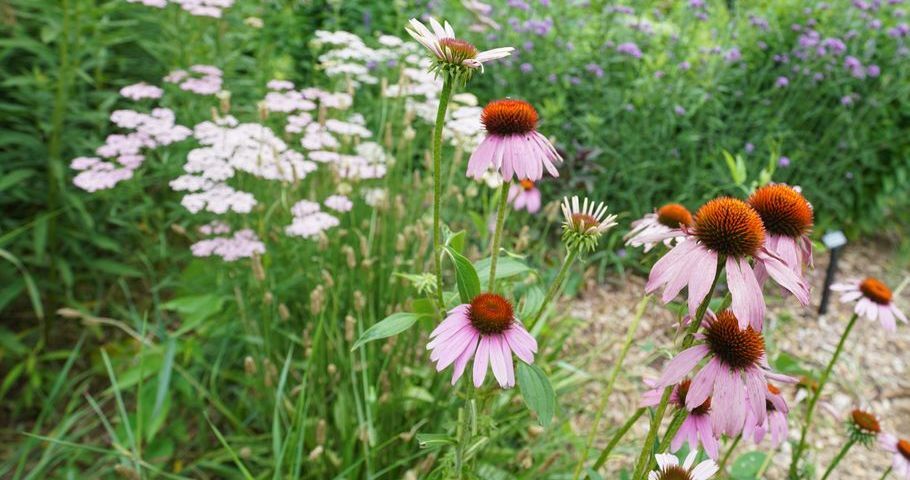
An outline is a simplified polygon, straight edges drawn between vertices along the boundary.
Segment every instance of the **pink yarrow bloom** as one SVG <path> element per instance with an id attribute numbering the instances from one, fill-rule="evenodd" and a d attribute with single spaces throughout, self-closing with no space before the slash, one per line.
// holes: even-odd
<path id="1" fill-rule="evenodd" d="M 686 409 L 699 408 L 710 396 L 712 425 L 716 434 L 739 435 L 743 430 L 747 415 L 751 414 L 756 424 L 764 424 L 767 414 L 766 404 L 768 380 L 788 383 L 797 383 L 795 378 L 773 372 L 767 361 L 763 336 L 750 326 L 741 329 L 740 323 L 731 310 L 725 310 L 715 315 L 710 315 L 704 332 L 695 336 L 704 342 L 689 348 L 672 358 L 655 386 L 663 388 L 679 383 L 693 372 L 704 359 L 709 359 L 693 378 L 685 398 Z"/>
<path id="2" fill-rule="evenodd" d="M 405 29 L 411 36 L 433 54 L 437 62 L 436 70 L 444 70 L 446 66 L 463 67 L 471 70 L 479 68 L 483 70 L 483 64 L 492 60 L 507 57 L 514 51 L 514 47 L 502 47 L 481 52 L 469 42 L 456 38 L 453 27 L 447 22 L 440 24 L 435 18 L 430 18 L 430 25 L 432 30 L 413 17 Z"/>
<path id="3" fill-rule="evenodd" d="M 696 212 L 693 228 L 682 228 L 687 237 L 679 242 L 652 267 L 646 287 L 646 292 L 651 293 L 663 286 L 662 302 L 667 303 L 674 299 L 683 288 L 688 286 L 688 301 L 689 313 L 693 314 L 708 294 L 718 268 L 718 261 L 723 259 L 728 287 L 732 296 L 732 309 L 742 328 L 750 324 L 758 332 L 762 328 L 766 308 L 763 293 L 749 260 L 754 258 L 756 265 L 761 264 L 775 281 L 794 294 L 801 303 L 807 305 L 809 301 L 808 284 L 778 257 L 764 248 L 765 229 L 757 212 L 743 201 L 726 196 L 709 201 Z M 676 232 L 668 232 L 666 238 L 672 237 Z M 654 235 L 653 240 L 658 241 L 662 236 Z"/>
<path id="4" fill-rule="evenodd" d="M 541 195 L 540 191 L 531 180 L 522 180 L 518 183 L 510 186 L 508 194 L 508 200 L 512 205 L 515 210 L 520 210 L 524 209 L 533 214 L 539 212 L 541 205 Z"/>
<path id="5" fill-rule="evenodd" d="M 431 334 L 427 349 L 431 351 L 430 359 L 435 362 L 437 371 L 441 371 L 450 365 L 454 365 L 452 384 L 456 383 L 465 371 L 468 362 L 473 356 L 473 383 L 477 388 L 483 384 L 489 366 L 501 388 L 511 388 L 516 384 L 512 356 L 513 351 L 523 363 L 532 364 L 537 350 L 537 342 L 515 317 L 511 303 L 501 296 L 491 293 L 482 293 L 467 304 L 461 304 L 449 311 L 446 318 Z"/>
<path id="6" fill-rule="evenodd" d="M 538 113 L 531 104 L 522 100 L 504 99 L 490 102 L 482 111 L 481 120 L 488 134 L 469 158 L 467 176 L 480 180 L 491 167 L 499 170 L 504 180 L 511 181 L 514 175 L 519 180 L 537 181 L 542 178 L 544 169 L 553 177 L 559 176 L 556 166 L 562 162 L 562 158 L 548 139 L 537 131 Z"/>
<path id="7" fill-rule="evenodd" d="M 866 318 L 871 321 L 878 320 L 886 331 L 896 331 L 896 318 L 907 324 L 908 317 L 894 304 L 892 292 L 884 283 L 871 277 L 862 280 L 854 280 L 843 283 L 836 283 L 831 286 L 831 290 L 843 293 L 840 298 L 843 303 L 856 302 L 854 312 L 858 315 Z"/>
<path id="8" fill-rule="evenodd" d="M 910 440 L 904 439 L 900 439 L 893 435 L 889 434 L 882 434 L 879 438 L 879 444 L 885 450 L 893 454 L 892 467 L 892 475 L 901 480 L 910 480 Z"/>
<path id="9" fill-rule="evenodd" d="M 697 450 L 692 450 L 685 459 L 682 465 L 679 464 L 679 460 L 675 455 L 669 454 L 656 454 L 655 457 L 659 469 L 649 472 L 648 476 L 648 480 L 709 480 L 719 469 L 718 465 L 712 460 L 706 460 L 695 466 L 695 462 L 698 452 Z"/>
<path id="10" fill-rule="evenodd" d="M 812 242 L 809 237 L 814 221 L 814 213 L 812 207 L 798 190 L 785 184 L 770 184 L 757 189 L 750 197 L 748 202 L 756 211 L 762 219 L 766 232 L 764 247 L 782 260 L 795 274 L 802 276 L 805 266 L 813 266 Z M 759 282 L 763 284 L 768 279 L 768 273 L 763 263 L 757 263 L 755 270 Z"/>
<path id="11" fill-rule="evenodd" d="M 688 443 L 690 450 L 695 451 L 701 446 L 711 459 L 717 460 L 719 453 L 719 443 L 714 431 L 710 417 L 711 407 L 711 401 L 710 397 L 697 407 L 690 409 L 686 408 L 686 398 L 691 385 L 691 379 L 685 379 L 674 387 L 669 400 L 671 405 L 679 409 L 685 409 L 689 412 L 679 430 L 671 442 L 670 451 L 676 453 L 684 443 Z M 642 395 L 641 407 L 653 407 L 660 404 L 664 388 L 655 388 Z M 645 383 L 652 387 L 657 383 L 646 379 Z"/>
<path id="12" fill-rule="evenodd" d="M 681 228 L 693 226 L 693 218 L 690 212 L 683 205 L 676 203 L 671 203 L 662 206 L 653 213 L 646 214 L 642 218 L 631 223 L 632 230 L 624 236 L 627 246 L 635 247 L 644 246 L 644 252 L 649 252 L 656 244 L 663 242 L 667 247 L 671 247 L 678 241 L 684 239 L 686 235 Z"/>

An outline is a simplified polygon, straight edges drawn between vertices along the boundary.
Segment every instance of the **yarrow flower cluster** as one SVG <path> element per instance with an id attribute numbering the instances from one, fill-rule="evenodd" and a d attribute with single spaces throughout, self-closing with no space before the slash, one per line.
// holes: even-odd
<path id="1" fill-rule="evenodd" d="M 318 203 L 313 202 L 306 200 L 301 200 L 294 205 L 291 210 L 293 217 L 292 223 L 285 228 L 285 233 L 290 236 L 297 236 L 305 238 L 313 238 L 318 236 L 319 234 L 340 224 L 338 218 L 321 211 Z"/>
<path id="2" fill-rule="evenodd" d="M 179 69 L 169 73 L 163 80 L 168 83 L 176 84 L 183 90 L 191 92 L 200 95 L 213 95 L 222 90 L 223 74 L 219 68 L 208 65 L 195 65 L 186 70 Z"/>
<path id="3" fill-rule="evenodd" d="M 130 3 L 139 3 L 146 6 L 158 8 L 164 8 L 170 3 L 178 5 L 184 10 L 192 15 L 216 18 L 221 18 L 223 11 L 233 6 L 235 0 L 126 0 Z"/>
<path id="4" fill-rule="evenodd" d="M 190 248 L 194 256 L 201 257 L 216 256 L 220 257 L 225 261 L 235 261 L 242 258 L 247 258 L 251 257 L 255 254 L 261 254 L 265 253 L 265 246 L 259 239 L 255 232 L 249 229 L 244 229 L 236 232 L 231 236 L 217 236 L 212 238 L 201 240 L 193 244 Z M 220 233 L 229 233 L 229 229 L 225 232 L 223 228 L 206 230 Z"/>
<path id="5" fill-rule="evenodd" d="M 140 82 L 140 83 L 133 84 L 122 88 L 119 93 L 124 97 L 132 100 L 155 99 L 161 98 L 163 94 L 163 90 L 159 87 Z"/>

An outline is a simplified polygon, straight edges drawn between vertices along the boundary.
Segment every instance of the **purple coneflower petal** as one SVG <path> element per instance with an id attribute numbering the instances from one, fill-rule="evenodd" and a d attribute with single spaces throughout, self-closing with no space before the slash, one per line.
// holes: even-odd
<path id="1" fill-rule="evenodd" d="M 475 352 L 480 336 L 478 333 L 474 333 L 471 340 L 460 356 L 456 360 L 454 364 L 454 369 L 451 384 L 454 385 L 463 374 L 468 362 Z"/>
<path id="2" fill-rule="evenodd" d="M 781 260 L 768 252 L 760 250 L 757 256 L 757 260 L 761 262 L 767 270 L 768 273 L 776 282 L 789 291 L 805 306 L 809 304 L 809 290 L 808 286 L 799 274 Z"/>
<path id="3" fill-rule="evenodd" d="M 726 263 L 727 279 L 732 298 L 732 303 L 731 307 L 742 329 L 750 325 L 759 332 L 762 328 L 765 311 L 765 305 L 762 291 L 751 267 L 745 259 L 737 259 L 733 257 L 728 257 Z"/>
<path id="4" fill-rule="evenodd" d="M 500 385 L 504 388 L 506 388 L 508 381 L 506 365 L 511 359 L 504 358 L 503 352 L 503 348 L 501 343 L 503 339 L 501 335 L 492 335 L 487 337 L 489 340 L 489 349 L 490 363 L 494 376 Z"/>
<path id="5" fill-rule="evenodd" d="M 473 368 L 473 380 L 475 387 L 479 387 L 483 384 L 490 358 L 490 344 L 491 338 L 486 336 L 482 336 L 478 344 L 474 359 Z"/>
<path id="6" fill-rule="evenodd" d="M 721 366 L 720 360 L 713 357 L 696 375 L 690 384 L 689 389 L 686 395 L 686 408 L 690 410 L 697 408 L 705 402 L 714 390 L 714 386 L 719 374 L 719 368 L 725 368 Z"/>
<path id="7" fill-rule="evenodd" d="M 657 383 L 662 387 L 674 385 L 680 382 L 710 351 L 708 346 L 702 344 L 691 347 L 675 356 L 668 364 L 662 376 Z"/>
<path id="8" fill-rule="evenodd" d="M 752 412 L 759 423 L 764 423 L 767 413 L 766 404 L 766 400 L 767 382 L 761 370 L 756 367 L 749 367 L 744 371 L 745 377 L 747 394 L 746 398 L 749 403 Z"/>

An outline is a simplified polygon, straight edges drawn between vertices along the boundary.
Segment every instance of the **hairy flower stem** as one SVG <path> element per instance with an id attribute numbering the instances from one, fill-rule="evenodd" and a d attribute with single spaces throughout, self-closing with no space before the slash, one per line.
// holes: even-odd
<path id="1" fill-rule="evenodd" d="M 611 452 L 628 431 L 645 412 L 647 408 L 640 408 L 635 411 L 617 431 L 611 439 L 591 468 L 595 471 L 604 465 Z"/>
<path id="2" fill-rule="evenodd" d="M 568 249 L 566 256 L 556 277 L 548 290 L 544 299 L 536 314 L 534 316 L 529 323 L 529 328 L 536 324 L 558 292 L 570 268 L 577 256 L 577 249 Z"/>
<path id="3" fill-rule="evenodd" d="M 893 467 L 888 467 L 888 468 L 883 474 L 880 479 L 881 480 L 885 480 L 892 470 Z"/>
<path id="4" fill-rule="evenodd" d="M 849 439 L 834 458 L 822 477 L 822 480 L 826 480 L 843 458 L 856 442 L 854 439 Z"/>
<path id="5" fill-rule="evenodd" d="M 504 181 L 501 186 L 499 194 L 499 199 L 497 215 L 492 246 L 491 259 L 488 286 L 487 291 L 492 292 L 495 284 L 496 276 L 496 269 L 499 253 L 505 214 L 507 208 L 508 192 L 510 181 Z"/>
<path id="6" fill-rule="evenodd" d="M 433 167 L 434 189 L 433 216 L 433 252 L 436 281 L 436 295 L 439 308 L 445 310 L 442 279 L 440 237 L 441 237 L 440 226 L 441 178 L 442 132 L 448 103 L 451 96 L 453 82 L 449 76 L 445 76 L 443 87 L 440 95 L 433 138 Z"/>
<path id="7" fill-rule="evenodd" d="M 858 315 L 854 313 L 847 325 L 842 335 L 834 353 L 825 370 L 819 380 L 817 389 L 810 399 L 807 408 L 805 421 L 803 425 L 799 442 L 795 448 L 794 448 L 788 475 L 789 479 L 794 480 L 798 478 L 798 466 L 800 457 L 806 446 L 806 438 L 813 419 L 815 408 L 832 370 L 844 348 L 846 341 L 856 322 Z"/>
<path id="8" fill-rule="evenodd" d="M 666 412 L 673 387 L 672 385 L 666 387 L 651 422 L 650 428 L 644 443 L 631 479 L 636 480 L 643 480 L 646 476 L 647 468 L 651 464 L 652 454 L 652 448 L 658 433 L 661 422 Z M 709 290 L 696 312 L 695 318 L 686 330 L 686 334 L 679 352 L 683 351 L 690 347 L 694 341 L 694 336 L 700 326 L 708 308 L 725 262 L 724 256 L 718 256 L 718 262 L 713 280 Z"/>
<path id="9" fill-rule="evenodd" d="M 687 418 L 689 413 L 686 409 L 679 409 L 674 416 L 661 441 L 658 446 L 658 450 L 654 453 L 664 453 L 669 447 L 671 442 Z"/>
<path id="10" fill-rule="evenodd" d="M 732 444 L 731 444 L 718 464 L 718 471 L 723 475 L 725 471 L 725 467 L 729 460 L 732 454 L 742 439 L 742 434 L 736 436 Z"/>
<path id="11" fill-rule="evenodd" d="M 474 398 L 474 389 L 470 382 L 465 382 L 466 386 L 466 394 L 465 405 L 459 408 L 458 413 L 458 422 L 456 428 L 456 436 L 457 444 L 455 448 L 455 468 L 457 477 L 459 480 L 463 478 L 463 470 L 465 462 L 465 453 L 472 438 L 476 433 L 476 402 Z"/>
<path id="12" fill-rule="evenodd" d="M 580 476 L 596 434 L 601 420 L 611 395 L 614 388 L 615 382 L 622 367 L 626 355 L 632 343 L 635 334 L 646 307 L 650 300 L 651 296 L 647 294 L 638 304 L 636 308 L 635 315 L 627 330 L 625 341 L 618 357 L 610 374 L 606 389 L 602 395 L 600 404 L 596 412 L 594 421 L 590 429 L 585 445 L 578 463 L 572 479 L 577 480 Z"/>

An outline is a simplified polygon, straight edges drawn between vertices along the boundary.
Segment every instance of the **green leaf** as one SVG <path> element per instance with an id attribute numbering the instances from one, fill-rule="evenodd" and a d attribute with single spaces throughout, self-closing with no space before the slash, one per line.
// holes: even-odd
<path id="1" fill-rule="evenodd" d="M 534 271 L 523 262 L 511 256 L 500 256 L 497 262 L 496 280 L 507 278 Z M 479 277 L 484 278 L 489 277 L 491 259 L 488 257 L 473 263 Z"/>
<path id="2" fill-rule="evenodd" d="M 417 434 L 416 437 L 420 448 L 436 448 L 449 445 L 455 445 L 456 443 L 455 439 L 446 434 Z"/>
<path id="3" fill-rule="evenodd" d="M 459 232 L 448 235 L 445 241 L 445 246 L 450 246 L 456 251 L 460 253 L 464 251 L 464 246 L 466 242 L 466 232 L 463 230 L 459 231 Z"/>
<path id="4" fill-rule="evenodd" d="M 556 397 L 555 392 L 549 380 L 542 370 L 535 365 L 530 365 L 523 362 L 519 361 L 517 371 L 517 379 L 522 395 L 529 409 L 537 415 L 540 425 L 544 427 L 548 427 L 555 413 L 556 403 Z"/>
<path id="5" fill-rule="evenodd" d="M 94 268 L 103 272 L 118 276 L 131 277 L 142 277 L 143 275 L 141 271 L 131 266 L 108 259 L 95 259 L 90 265 Z"/>
<path id="6" fill-rule="evenodd" d="M 766 453 L 755 451 L 740 455 L 733 464 L 731 470 L 731 478 L 735 480 L 754 480 L 759 478 L 758 473 L 766 458 Z"/>
<path id="7" fill-rule="evenodd" d="M 385 338 L 396 335 L 408 329 L 418 320 L 423 316 L 407 312 L 397 312 L 387 317 L 366 330 L 355 343 L 351 349 L 353 351 L 357 349 L 364 344 L 375 340 Z"/>
<path id="8" fill-rule="evenodd" d="M 174 299 L 163 304 L 163 309 L 174 311 L 180 314 L 186 322 L 174 336 L 179 336 L 192 328 L 192 326 L 211 317 L 220 312 L 226 300 L 225 297 L 212 294 L 205 294 L 201 295 L 196 295 L 180 297 Z"/>
<path id="9" fill-rule="evenodd" d="M 462 303 L 470 303 L 473 298 L 480 294 L 480 282 L 478 274 L 471 262 L 450 246 L 446 246 L 445 250 L 452 259 L 456 270 L 456 281 L 460 297 Z"/>

